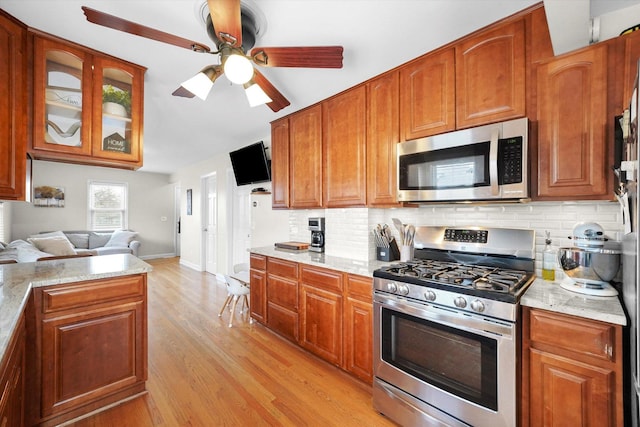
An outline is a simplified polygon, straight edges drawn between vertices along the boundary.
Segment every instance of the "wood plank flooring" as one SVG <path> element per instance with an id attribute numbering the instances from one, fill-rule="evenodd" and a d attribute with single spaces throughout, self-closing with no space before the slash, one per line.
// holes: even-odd
<path id="1" fill-rule="evenodd" d="M 147 394 L 72 424 L 76 427 L 217 426 L 392 426 L 396 425 L 372 409 L 370 387 L 333 366 L 313 356 L 256 323 L 250 324 L 247 313 L 236 313 L 233 328 L 228 327 L 229 311 L 220 318 L 216 317 L 226 297 L 225 286 L 217 282 L 214 275 L 196 271 L 180 265 L 178 258 L 149 260 L 154 269 L 148 277 L 148 324 L 149 338 Z"/>

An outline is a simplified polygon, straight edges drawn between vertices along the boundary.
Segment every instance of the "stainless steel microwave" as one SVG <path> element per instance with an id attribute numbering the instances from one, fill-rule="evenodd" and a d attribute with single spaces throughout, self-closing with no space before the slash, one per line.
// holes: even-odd
<path id="1" fill-rule="evenodd" d="M 404 202 L 453 202 L 476 201 L 521 201 L 529 198 L 528 173 L 528 118 L 514 120 L 497 123 L 404 142 L 398 144 L 398 200 Z"/>

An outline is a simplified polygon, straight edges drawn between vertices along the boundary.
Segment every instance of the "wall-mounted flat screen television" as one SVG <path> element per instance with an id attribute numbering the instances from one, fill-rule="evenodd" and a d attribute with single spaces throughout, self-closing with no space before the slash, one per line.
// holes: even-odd
<path id="1" fill-rule="evenodd" d="M 270 162 L 266 155 L 266 150 L 262 141 L 253 144 L 229 153 L 237 185 L 239 186 L 249 184 L 270 181 Z"/>

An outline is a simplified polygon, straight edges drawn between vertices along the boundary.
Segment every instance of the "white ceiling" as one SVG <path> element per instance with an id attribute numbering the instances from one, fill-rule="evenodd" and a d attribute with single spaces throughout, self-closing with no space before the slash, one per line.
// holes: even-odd
<path id="1" fill-rule="evenodd" d="M 179 84 L 207 65 L 219 62 L 217 58 L 113 30 L 87 22 L 81 9 L 83 5 L 215 47 L 208 38 L 200 16 L 201 0 L 0 0 L 0 7 L 27 25 L 146 67 L 144 115 L 144 166 L 141 171 L 167 173 L 269 137 L 271 121 L 321 100 L 538 2 L 529 0 L 250 0 L 266 17 L 266 29 L 256 42 L 256 46 L 344 45 L 344 67 L 340 69 L 261 68 L 261 72 L 290 100 L 291 105 L 275 114 L 266 106 L 249 108 L 242 88 L 220 77 L 206 101 L 170 96 Z M 592 8 L 601 14 L 622 7 L 639 4 L 640 0 L 591 0 Z M 589 10 L 589 0 L 546 0 L 554 3 L 554 9 L 575 12 L 576 7 Z M 565 28 L 561 33 L 569 34 L 573 29 Z M 580 33 L 588 28 L 574 29 Z"/>

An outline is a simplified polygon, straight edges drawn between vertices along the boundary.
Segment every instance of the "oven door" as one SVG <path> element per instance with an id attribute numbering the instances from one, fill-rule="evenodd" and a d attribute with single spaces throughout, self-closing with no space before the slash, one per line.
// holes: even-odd
<path id="1" fill-rule="evenodd" d="M 398 296 L 376 293 L 374 297 L 374 373 L 377 381 L 382 381 L 387 389 L 399 389 L 395 399 L 405 393 L 414 396 L 430 407 L 443 412 L 443 420 L 450 416 L 475 426 L 516 426 L 516 327 L 513 323 L 460 312 L 426 303 L 414 302 Z"/>

